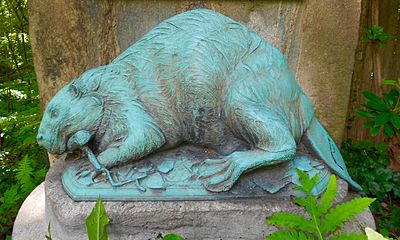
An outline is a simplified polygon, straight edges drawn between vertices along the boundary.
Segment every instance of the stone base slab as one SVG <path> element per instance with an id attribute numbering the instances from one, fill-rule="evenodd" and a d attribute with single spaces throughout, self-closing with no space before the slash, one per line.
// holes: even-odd
<path id="1" fill-rule="evenodd" d="M 331 170 L 324 162 L 314 157 L 301 145 L 293 160 L 256 169 L 241 175 L 230 190 L 225 192 L 211 192 L 205 188 L 198 171 L 206 159 L 221 159 L 225 157 L 210 149 L 193 145 L 184 145 L 176 148 L 152 154 L 139 161 L 132 161 L 128 164 L 111 168 L 110 172 L 115 183 L 124 184 L 117 187 L 111 185 L 107 175 L 101 174 L 94 179 L 89 175 L 83 177 L 77 174 L 89 161 L 86 156 L 78 159 L 69 157 L 62 161 L 57 161 L 57 168 L 62 176 L 62 181 L 64 188 L 70 197 L 76 201 L 96 201 L 100 194 L 102 200 L 115 201 L 140 201 L 209 200 L 228 200 L 252 197 L 287 199 L 296 194 L 292 189 L 301 183 L 295 169 L 302 169 L 311 177 L 318 175 L 319 181 L 314 189 L 317 195 L 327 187 Z M 216 170 L 210 167 L 209 171 Z"/>
<path id="2" fill-rule="evenodd" d="M 277 229 L 266 224 L 265 219 L 275 213 L 285 211 L 295 213 L 304 213 L 301 209 L 290 201 L 276 198 L 248 198 L 248 199 L 209 201 L 165 201 L 105 202 L 105 207 L 110 218 L 109 233 L 109 239 L 116 239 L 120 240 L 129 239 L 145 240 L 169 233 L 179 234 L 190 240 L 220 239 L 227 240 L 246 239 L 251 240 L 262 239 Z M 13 235 L 13 240 L 42 239 L 47 231 L 47 223 L 51 222 L 53 239 L 70 240 L 87 239 L 85 225 L 85 220 L 95 205 L 95 201 L 88 201 L 76 202 L 71 199 L 64 190 L 61 182 L 62 164 L 55 164 L 48 173 L 45 184 L 45 192 L 42 184 L 27 198 L 20 211 L 15 223 Z M 365 226 L 376 228 L 371 212 L 367 210 L 345 226 L 346 231 L 364 231 Z M 347 185 L 343 180 L 338 180 L 339 193 L 337 201 L 345 201 L 357 196 L 353 193 L 347 193 Z M 46 206 L 44 211 L 44 201 Z"/>
<path id="3" fill-rule="evenodd" d="M 45 235 L 47 234 L 48 221 L 46 220 L 45 213 L 45 187 L 43 182 L 33 190 L 29 196 L 25 200 L 21 207 L 15 220 L 13 229 L 12 238 L 16 240 L 45 239 Z"/>

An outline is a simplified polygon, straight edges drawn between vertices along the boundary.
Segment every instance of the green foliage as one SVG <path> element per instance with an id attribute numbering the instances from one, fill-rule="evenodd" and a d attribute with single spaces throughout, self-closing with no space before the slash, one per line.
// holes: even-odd
<path id="1" fill-rule="evenodd" d="M 38 95 L 37 84 L 34 71 L 31 50 L 29 44 L 28 29 L 27 4 L 26 0 L 0 0 L 0 124 L 0 239 L 10 238 L 14 219 L 22 202 L 35 187 L 43 181 L 47 168 L 47 153 L 37 145 L 35 139 L 41 116 Z"/>
<path id="2" fill-rule="evenodd" d="M 372 42 L 377 42 L 380 46 L 384 46 L 385 42 L 384 43 L 385 39 L 387 39 L 392 37 L 394 36 L 390 34 L 386 34 L 382 31 L 384 31 L 384 28 L 376 25 L 374 23 L 371 28 L 367 28 L 366 27 L 365 32 L 367 36 L 362 39 L 362 41 L 367 43 Z"/>
<path id="3" fill-rule="evenodd" d="M 364 125 L 365 128 L 369 128 L 371 136 L 375 136 L 383 129 L 383 135 L 390 138 L 399 134 L 400 128 L 400 92 L 399 94 L 400 86 L 400 77 L 397 81 L 393 80 L 386 80 L 382 83 L 392 86 L 391 90 L 387 93 L 384 93 L 382 98 L 370 92 L 366 91 L 363 93 L 364 97 L 369 101 L 362 105 L 367 109 L 363 110 L 357 110 L 356 113 L 361 116 L 369 120 Z"/>
<path id="4" fill-rule="evenodd" d="M 271 240 L 314 240 L 314 237 L 312 236 L 308 236 L 303 232 L 299 232 L 293 229 L 289 230 L 285 230 L 276 232 L 266 238 L 266 239 Z"/>
<path id="5" fill-rule="evenodd" d="M 367 237 L 365 235 L 352 233 L 348 234 L 344 233 L 342 233 L 337 236 L 335 236 L 331 237 L 331 240 L 367 240 Z"/>
<path id="6" fill-rule="evenodd" d="M 342 155 L 345 160 L 349 172 L 353 179 L 361 184 L 363 190 L 360 195 L 376 198 L 378 201 L 373 202 L 370 208 L 375 217 L 377 228 L 384 236 L 389 236 L 396 237 L 400 236 L 400 172 L 394 172 L 387 167 L 390 162 L 386 143 L 382 143 L 375 146 L 369 141 L 354 143 L 350 140 L 343 142 L 341 147 L 342 151 Z"/>
<path id="7" fill-rule="evenodd" d="M 86 220 L 86 227 L 89 239 L 90 240 L 108 240 L 107 227 L 110 221 L 104 206 L 101 200 L 100 195 L 91 213 Z"/>
<path id="8" fill-rule="evenodd" d="M 175 234 L 168 234 L 161 239 L 163 240 L 184 240 L 184 238 L 182 238 L 182 237 Z"/>
<path id="9" fill-rule="evenodd" d="M 337 229 L 342 226 L 344 222 L 349 220 L 365 210 L 375 199 L 371 198 L 356 198 L 348 202 L 338 205 L 329 212 L 325 217 L 321 225 L 321 229 L 322 233 L 327 234 L 325 233 L 333 232 Z"/>
<path id="10" fill-rule="evenodd" d="M 46 240 L 53 240 L 51 234 L 51 225 L 49 221 L 48 228 L 48 235 L 45 235 Z"/>
<path id="11" fill-rule="evenodd" d="M 5 190 L 0 196 L 0 222 L 2 234 L 9 233 L 13 225 L 13 221 L 17 213 L 19 208 L 23 201 L 36 186 L 43 181 L 46 172 L 46 168 L 44 168 L 39 171 L 34 172 L 34 168 L 33 167 L 36 163 L 32 159 L 25 156 L 17 165 L 14 169 L 10 170 L 10 168 L 0 168 L 0 171 L 5 170 L 5 172 L 0 172 L 0 174 L 5 174 L 0 176 L 0 187 Z"/>
<path id="12" fill-rule="evenodd" d="M 276 232 L 265 238 L 266 240 L 297 239 L 304 240 L 313 239 L 317 239 L 321 240 L 326 239 L 336 240 L 355 239 L 367 239 L 365 235 L 353 233 L 349 235 L 338 233 L 338 229 L 343 226 L 344 223 L 365 210 L 375 200 L 372 198 L 356 198 L 348 202 L 340 204 L 333 208 L 331 207 L 336 194 L 337 185 L 336 184 L 336 178 L 333 174 L 330 178 L 327 189 L 319 201 L 317 196 L 312 196 L 311 191 L 318 181 L 317 175 L 311 179 L 304 171 L 296 170 L 300 178 L 301 185 L 295 189 L 303 192 L 306 196 L 294 198 L 294 201 L 305 209 L 308 214 L 308 218 L 290 213 L 276 213 L 267 220 L 268 223 L 276 226 L 289 228 L 289 230 L 285 229 L 281 231 Z"/>

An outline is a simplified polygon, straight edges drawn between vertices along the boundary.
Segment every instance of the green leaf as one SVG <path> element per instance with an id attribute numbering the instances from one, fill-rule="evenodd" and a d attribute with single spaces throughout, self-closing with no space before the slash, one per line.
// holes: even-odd
<path id="1" fill-rule="evenodd" d="M 393 85 L 397 83 L 397 81 L 395 80 L 383 80 L 383 84 L 386 85 Z"/>
<path id="2" fill-rule="evenodd" d="M 350 234 L 343 233 L 339 235 L 331 237 L 330 240 L 367 240 L 367 236 L 363 234 L 350 233 Z"/>
<path id="3" fill-rule="evenodd" d="M 396 113 L 392 113 L 390 120 L 390 121 L 396 129 L 400 130 L 400 115 L 399 115 Z"/>
<path id="4" fill-rule="evenodd" d="M 184 238 L 178 235 L 174 234 L 168 234 L 161 239 L 163 240 L 184 240 Z"/>
<path id="5" fill-rule="evenodd" d="M 393 35 L 391 34 L 380 34 L 379 33 L 378 38 L 381 40 L 393 37 Z"/>
<path id="6" fill-rule="evenodd" d="M 369 38 L 365 37 L 363 39 L 362 37 L 362 42 L 367 43 L 369 43 L 371 40 Z"/>
<path id="7" fill-rule="evenodd" d="M 297 203 L 299 205 L 303 207 L 306 207 L 308 202 L 308 198 L 306 197 L 301 197 L 297 198 L 293 198 L 293 201 Z"/>
<path id="8" fill-rule="evenodd" d="M 399 97 L 399 95 L 400 95 L 398 90 L 394 88 L 392 88 L 389 93 L 395 102 L 397 102 L 397 101 Z"/>
<path id="9" fill-rule="evenodd" d="M 375 126 L 375 121 L 370 121 L 363 124 L 364 129 L 365 128 L 369 128 Z"/>
<path id="10" fill-rule="evenodd" d="M 49 221 L 48 228 L 48 235 L 45 235 L 46 240 L 52 240 L 51 231 L 51 226 Z"/>
<path id="11" fill-rule="evenodd" d="M 0 212 L 3 211 L 9 211 L 9 209 L 16 206 L 19 207 L 19 200 L 20 202 L 21 198 L 25 198 L 26 196 L 21 194 L 20 191 L 20 185 L 18 184 L 13 184 L 9 189 L 5 191 L 3 197 L 0 198 L 0 208 Z M 14 210 L 16 211 L 19 209 L 18 208 Z"/>
<path id="12" fill-rule="evenodd" d="M 368 39 L 368 41 L 372 40 L 373 38 L 373 33 L 372 29 L 365 28 L 364 31 L 367 35 L 367 36 L 368 37 L 363 39 Z"/>
<path id="13" fill-rule="evenodd" d="M 386 124 L 384 126 L 384 135 L 390 138 L 394 136 L 394 131 L 393 129 L 390 125 Z"/>
<path id="14" fill-rule="evenodd" d="M 393 97 L 393 96 L 387 93 L 383 93 L 384 99 L 385 101 L 389 107 L 391 109 L 395 108 L 396 102 L 396 101 Z"/>
<path id="15" fill-rule="evenodd" d="M 375 115 L 371 113 L 364 110 L 356 110 L 356 114 L 357 114 L 363 117 L 368 118 L 375 118 Z"/>
<path id="16" fill-rule="evenodd" d="M 33 177 L 34 175 L 34 170 L 32 167 L 32 163 L 28 156 L 26 155 L 25 155 L 22 160 L 19 161 L 18 166 L 16 173 L 16 177 L 22 186 L 22 191 L 28 193 L 32 191 L 36 185 Z"/>
<path id="17" fill-rule="evenodd" d="M 390 117 L 390 113 L 388 112 L 384 112 L 380 114 L 376 117 L 375 124 L 375 126 L 380 126 L 385 124 L 389 121 Z"/>
<path id="18" fill-rule="evenodd" d="M 109 219 L 106 213 L 105 207 L 104 206 L 101 200 L 100 195 L 91 213 L 86 220 L 86 227 L 89 239 L 90 240 L 107 240 L 108 238 L 107 230 L 107 226 L 109 223 Z"/>
<path id="19" fill-rule="evenodd" d="M 319 217 L 326 213 L 331 206 L 334 199 L 336 195 L 337 187 L 336 183 L 336 179 L 335 175 L 331 175 L 329 180 L 327 188 L 325 192 L 321 198 L 321 203 L 319 204 L 317 208 L 318 212 L 318 217 Z"/>
<path id="20" fill-rule="evenodd" d="M 357 198 L 345 203 L 337 205 L 336 207 L 330 210 L 323 220 L 321 224 L 321 232 L 326 235 L 328 232 L 332 232 L 343 225 L 345 221 L 349 220 L 362 212 L 376 199 L 373 198 Z"/>
<path id="21" fill-rule="evenodd" d="M 374 93 L 366 91 L 365 91 L 362 93 L 364 97 L 365 97 L 369 100 L 373 102 L 383 103 L 382 99 L 374 94 Z"/>
<path id="22" fill-rule="evenodd" d="M 313 240 L 315 239 L 311 236 L 309 237 L 303 232 L 297 232 L 294 230 L 283 230 L 285 231 L 281 231 L 275 232 L 272 234 L 266 237 L 265 240 Z"/>
<path id="23" fill-rule="evenodd" d="M 375 36 L 379 34 L 382 34 L 383 32 L 383 27 L 373 24 L 371 30 L 372 28 L 372 31 Z"/>
<path id="24" fill-rule="evenodd" d="M 380 112 L 387 112 L 388 110 L 387 106 L 383 103 L 381 103 L 369 101 L 370 102 L 368 102 L 364 104 L 361 105 L 369 109 Z"/>
<path id="25" fill-rule="evenodd" d="M 308 194 L 311 194 L 311 192 L 315 185 L 319 180 L 318 175 L 315 175 L 311 180 L 308 174 L 298 169 L 296 169 L 296 171 L 299 176 L 299 180 L 301 184 L 301 186 L 296 187 L 293 189 L 303 191 Z"/>
<path id="26" fill-rule="evenodd" d="M 315 229 L 311 220 L 305 219 L 304 217 L 290 213 L 276 213 L 267 220 L 268 224 L 284 227 L 287 227 L 292 228 L 298 230 L 313 232 Z"/>
<path id="27" fill-rule="evenodd" d="M 378 127 L 374 127 L 370 129 L 370 132 L 371 136 L 376 137 L 379 132 L 381 128 L 381 126 L 376 126 Z"/>

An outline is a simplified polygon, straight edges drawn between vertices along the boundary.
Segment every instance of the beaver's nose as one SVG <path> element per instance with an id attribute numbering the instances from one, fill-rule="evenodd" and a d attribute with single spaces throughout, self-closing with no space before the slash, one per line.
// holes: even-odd
<path id="1" fill-rule="evenodd" d="M 39 134 L 38 134 L 36 138 L 39 145 L 41 145 L 43 141 L 43 137 L 44 139 L 43 135 Z"/>

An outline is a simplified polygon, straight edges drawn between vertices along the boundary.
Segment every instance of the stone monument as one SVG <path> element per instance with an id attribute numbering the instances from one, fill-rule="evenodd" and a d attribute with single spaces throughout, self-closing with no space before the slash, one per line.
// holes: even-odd
<path id="1" fill-rule="evenodd" d="M 116 239 L 144 239 L 149 237 L 148 233 L 165 232 L 170 229 L 192 239 L 256 239 L 271 232 L 273 228 L 264 231 L 259 223 L 274 212 L 294 209 L 288 198 L 296 193 L 291 190 L 299 182 L 296 169 L 301 169 L 311 176 L 318 175 L 320 180 L 314 189 L 314 194 L 320 194 L 326 187 L 330 173 L 341 176 L 342 201 L 347 195 L 347 182 L 355 189 L 361 188 L 349 175 L 339 150 L 316 117 L 312 105 L 297 83 L 282 54 L 247 27 L 221 14 L 208 10 L 199 9 L 182 13 L 162 22 L 107 65 L 90 69 L 60 90 L 48 104 L 37 137 L 38 143 L 54 154 L 64 154 L 66 159 L 58 163 L 50 170 L 46 180 L 46 206 L 47 216 L 55 226 L 56 235 L 63 239 L 77 239 L 85 236 L 81 226 L 84 216 L 81 209 L 89 209 L 90 201 L 101 196 L 111 210 L 111 235 Z M 256 222 L 246 235 L 237 233 L 252 222 Z M 224 222 L 230 219 L 236 222 L 231 230 Z M 363 222 L 363 226 L 372 224 Z"/>

